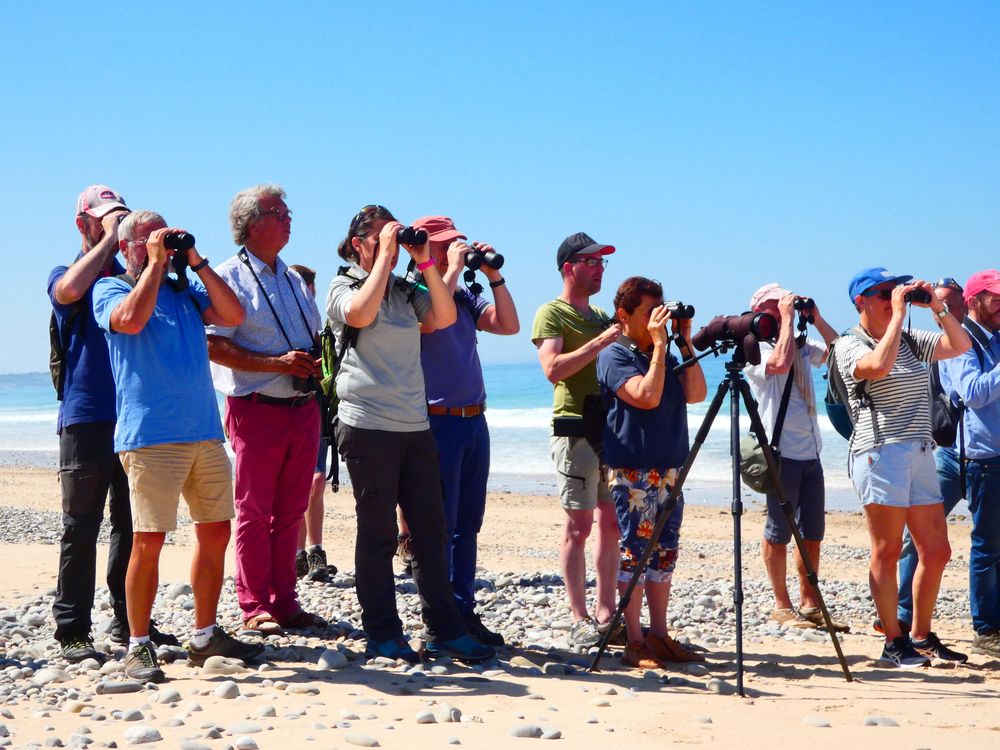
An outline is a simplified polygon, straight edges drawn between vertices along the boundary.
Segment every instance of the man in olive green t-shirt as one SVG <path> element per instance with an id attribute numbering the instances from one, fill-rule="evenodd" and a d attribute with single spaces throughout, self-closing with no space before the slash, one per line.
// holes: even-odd
<path id="1" fill-rule="evenodd" d="M 575 645 L 589 647 L 599 642 L 603 632 L 601 626 L 610 622 L 615 609 L 616 580 L 619 557 L 619 527 L 609 489 L 602 475 L 599 458 L 584 435 L 584 402 L 588 396 L 600 396 L 596 373 L 597 354 L 618 339 L 621 329 L 605 312 L 589 304 L 590 296 L 600 291 L 606 260 L 602 257 L 616 251 L 613 246 L 600 244 L 584 233 L 577 233 L 566 238 L 557 251 L 557 266 L 563 279 L 563 290 L 559 297 L 541 306 L 535 316 L 532 335 L 544 373 L 554 387 L 554 422 L 550 446 L 556 469 L 561 502 L 567 516 L 560 552 L 561 568 L 574 621 L 570 636 Z M 595 509 L 598 531 L 595 547 L 597 578 L 595 619 L 589 615 L 586 602 L 585 544 L 595 520 Z"/>

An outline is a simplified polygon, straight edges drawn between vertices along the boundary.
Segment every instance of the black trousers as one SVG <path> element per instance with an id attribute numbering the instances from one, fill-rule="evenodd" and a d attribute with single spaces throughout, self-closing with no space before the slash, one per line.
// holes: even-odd
<path id="1" fill-rule="evenodd" d="M 61 539 L 57 591 L 53 607 L 57 639 L 89 634 L 91 627 L 91 615 L 95 594 L 97 540 L 104 513 L 105 498 L 109 496 L 109 512 L 111 529 L 107 581 L 115 618 L 127 624 L 125 601 L 125 577 L 132 546 L 132 520 L 127 477 L 113 448 L 114 423 L 91 423 L 74 425 L 64 428 L 60 436 L 60 477 L 63 511 L 63 534 Z"/>
<path id="2" fill-rule="evenodd" d="M 411 530 L 413 559 L 412 572 L 419 596 L 423 618 L 432 639 L 451 640 L 468 632 L 456 606 L 450 581 L 445 542 L 445 518 L 436 444 L 430 430 L 415 432 L 392 432 L 354 428 L 340 423 L 337 429 L 338 450 L 346 463 L 356 501 L 357 531 L 355 558 L 357 595 L 362 608 L 362 624 L 369 638 L 375 641 L 394 639 L 404 634 L 397 610 L 392 560 L 397 544 L 396 505 L 400 506 Z"/>

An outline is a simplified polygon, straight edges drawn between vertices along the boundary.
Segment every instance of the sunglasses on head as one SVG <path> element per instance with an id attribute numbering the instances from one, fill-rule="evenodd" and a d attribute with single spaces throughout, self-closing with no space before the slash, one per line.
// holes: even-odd
<path id="1" fill-rule="evenodd" d="M 963 290 L 962 286 L 952 277 L 943 277 L 933 284 L 933 288 L 950 288 L 956 290 L 961 293 Z"/>
<path id="2" fill-rule="evenodd" d="M 350 223 L 349 234 L 353 235 L 366 218 L 379 215 L 388 216 L 389 214 L 388 210 L 382 206 L 377 204 L 370 204 L 363 207 L 355 216 Z"/>

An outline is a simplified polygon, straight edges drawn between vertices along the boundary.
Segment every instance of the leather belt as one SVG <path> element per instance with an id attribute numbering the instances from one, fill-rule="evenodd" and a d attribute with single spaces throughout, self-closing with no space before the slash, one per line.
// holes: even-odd
<path id="1" fill-rule="evenodd" d="M 484 413 L 486 408 L 486 403 L 460 407 L 447 407 L 435 405 L 428 405 L 428 415 L 440 416 L 474 417 Z"/>
<path id="2" fill-rule="evenodd" d="M 296 397 L 282 398 L 269 396 L 255 392 L 246 395 L 235 397 L 234 398 L 253 401 L 261 404 L 294 407 L 302 406 L 316 400 L 316 396 L 314 393 Z"/>

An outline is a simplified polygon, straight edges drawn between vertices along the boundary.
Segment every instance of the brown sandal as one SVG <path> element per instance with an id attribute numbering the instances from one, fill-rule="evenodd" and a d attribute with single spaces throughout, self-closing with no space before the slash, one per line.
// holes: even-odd
<path id="1" fill-rule="evenodd" d="M 244 629 L 259 632 L 265 635 L 270 635 L 282 633 L 282 627 L 270 613 L 260 613 L 244 620 Z"/>

